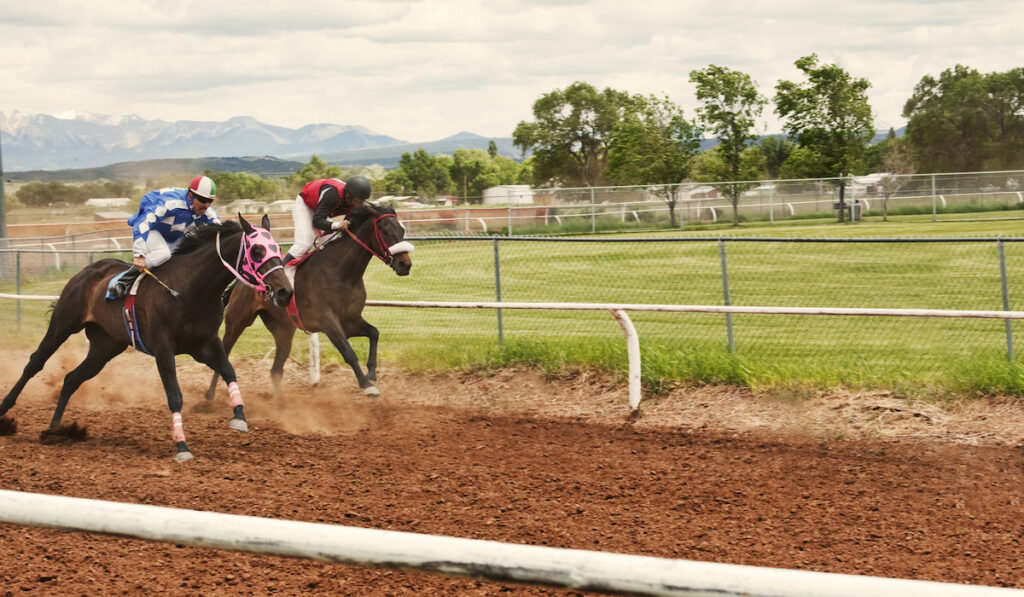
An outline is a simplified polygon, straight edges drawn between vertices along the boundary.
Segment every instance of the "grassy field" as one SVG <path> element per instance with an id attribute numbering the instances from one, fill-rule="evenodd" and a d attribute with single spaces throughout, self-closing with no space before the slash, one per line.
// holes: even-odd
<path id="1" fill-rule="evenodd" d="M 805 220 L 785 224 L 603 234 L 588 240 L 556 243 L 503 240 L 499 244 L 502 301 L 724 304 L 720 239 L 724 240 L 731 304 L 758 306 L 1003 309 L 999 253 L 994 238 L 1024 238 L 1024 220 L 955 221 L 964 214 L 954 214 L 933 223 L 930 215 L 891 217 L 889 222 L 868 221 L 852 224 Z M 991 320 L 750 315 L 731 317 L 735 349 L 730 351 L 725 315 L 632 313 L 641 341 L 644 386 L 655 392 L 680 384 L 729 383 L 767 391 L 801 394 L 838 386 L 854 389 L 883 389 L 920 397 L 943 397 L 985 393 L 1024 394 L 1021 357 L 1009 360 L 1004 320 Z M 506 310 L 499 314 L 490 310 L 406 309 L 366 308 L 365 317 L 381 330 L 381 359 L 418 370 L 491 369 L 515 363 L 536 365 L 554 374 L 591 366 L 625 375 L 626 351 L 622 333 L 610 313 Z M 445 301 L 496 300 L 493 240 L 420 239 L 411 276 L 401 279 L 377 260 L 370 264 L 366 277 L 370 299 Z M 0 302 L 7 343 L 31 349 L 43 333 L 47 304 L 22 302 L 20 320 L 13 300 Z M 1024 243 L 1004 242 L 1010 308 L 1024 309 Z M 20 291 L 25 294 L 56 294 L 78 267 L 25 277 Z M 258 325 L 245 332 L 234 354 L 263 358 L 272 348 L 269 334 Z M 842 243 L 792 242 L 796 239 L 944 238 L 950 241 L 925 243 Z M 305 362 L 305 342 L 298 341 L 293 356 Z M 639 238 L 664 240 L 656 243 L 598 241 Z M 354 339 L 356 350 L 365 359 L 366 340 Z M 761 242 L 733 237 L 787 239 L 791 242 Z M 341 362 L 332 347 L 323 358 Z M 0 291 L 12 292 L 14 282 L 6 281 Z M 964 242 L 951 239 L 988 239 L 983 242 Z M 1011 329 L 1020 338 L 1020 323 Z"/>

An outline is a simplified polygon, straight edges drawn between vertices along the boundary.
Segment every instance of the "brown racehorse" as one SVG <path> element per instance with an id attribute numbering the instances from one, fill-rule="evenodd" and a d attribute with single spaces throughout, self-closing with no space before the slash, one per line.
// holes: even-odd
<path id="1" fill-rule="evenodd" d="M 404 240 L 405 231 L 392 208 L 368 203 L 348 215 L 351 234 L 337 233 L 333 239 L 323 244 L 297 267 L 294 280 L 297 321 L 291 319 L 285 309 L 267 303 L 250 288 L 239 285 L 232 289 L 225 311 L 224 347 L 229 353 L 242 332 L 259 316 L 274 337 L 276 348 L 271 374 L 276 396 L 280 397 L 283 366 L 290 353 L 297 323 L 306 331 L 325 333 L 352 369 L 360 386 L 367 395 L 377 395 L 376 378 L 378 329 L 361 318 L 367 295 L 363 275 L 371 259 L 375 256 L 387 263 L 400 277 L 410 273 L 412 244 Z M 368 337 L 369 350 L 365 375 L 349 342 L 350 337 Z M 206 396 L 212 399 L 217 385 L 216 371 Z"/>
<path id="2" fill-rule="evenodd" d="M 107 300 L 105 296 L 112 277 L 128 268 L 129 264 L 113 259 L 105 259 L 87 266 L 68 281 L 54 305 L 45 336 L 25 367 L 22 375 L 0 404 L 0 430 L 14 433 L 17 424 L 5 414 L 12 408 L 28 380 L 40 371 L 45 363 L 70 336 L 84 329 L 89 342 L 88 354 L 83 362 L 66 375 L 48 432 L 59 434 L 61 418 L 70 397 L 82 383 L 98 374 L 109 361 L 132 345 L 154 356 L 172 415 L 172 437 L 176 446 L 175 460 L 184 461 L 193 458 L 185 441 L 181 420 L 182 396 L 176 377 L 175 354 L 187 354 L 216 371 L 227 381 L 234 411 L 231 428 L 248 431 L 235 373 L 217 333 L 224 313 L 220 295 L 238 272 L 248 284 L 263 285 L 276 304 L 288 304 L 294 291 L 282 268 L 280 250 L 268 232 L 269 219 L 264 216 L 262 228 L 252 226 L 239 216 L 240 223 L 207 224 L 188 231 L 170 260 L 140 280 L 133 315 L 127 316 L 124 310 L 128 299 Z M 238 258 L 233 269 L 222 255 L 229 259 Z M 129 333 L 130 326 L 138 335 Z"/>

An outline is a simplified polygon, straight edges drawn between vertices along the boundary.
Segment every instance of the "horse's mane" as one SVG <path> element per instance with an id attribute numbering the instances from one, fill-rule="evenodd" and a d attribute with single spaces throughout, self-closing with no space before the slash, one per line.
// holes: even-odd
<path id="1" fill-rule="evenodd" d="M 215 223 L 208 223 L 191 228 L 187 231 L 181 243 L 176 249 L 173 254 L 175 256 L 185 254 L 193 251 L 206 244 L 216 238 L 218 232 L 223 232 L 227 234 L 241 231 L 241 225 L 234 221 L 228 220 L 219 224 Z"/>
<path id="2" fill-rule="evenodd" d="M 391 206 L 368 203 L 363 205 L 345 216 L 349 221 L 349 229 L 354 232 L 358 230 L 367 220 L 385 214 L 396 214 L 395 209 Z"/>

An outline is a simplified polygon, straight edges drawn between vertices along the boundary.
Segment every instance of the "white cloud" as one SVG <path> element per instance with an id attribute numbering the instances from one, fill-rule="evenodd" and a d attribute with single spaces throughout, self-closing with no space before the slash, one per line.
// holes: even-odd
<path id="1" fill-rule="evenodd" d="M 1017 26 L 1024 14 L 1024 5 L 1011 0 L 811 2 L 807 0 L 654 0 L 626 3 L 616 0 L 496 0 L 485 3 L 463 0 L 337 2 L 332 0 L 241 2 L 237 0 L 178 2 L 97 0 L 87 3 L 58 0 L 0 0 L 0 80 L 4 81 L 0 111 L 60 113 L 74 110 L 118 115 L 136 113 L 146 118 L 212 120 L 247 114 L 270 124 L 296 127 L 313 122 L 355 124 L 410 141 L 432 140 L 466 130 L 489 136 L 509 136 L 518 121 L 530 118 L 532 103 L 543 94 L 579 80 L 636 93 L 667 95 L 691 114 L 696 105 L 688 72 L 714 63 L 749 73 L 768 97 L 779 79 L 798 79 L 793 60 L 813 52 L 872 82 L 870 97 L 880 124 L 900 126 L 902 106 L 921 77 L 962 63 L 987 73 L 1021 66 Z M 764 122 L 767 130 L 779 130 L 769 111 Z"/>

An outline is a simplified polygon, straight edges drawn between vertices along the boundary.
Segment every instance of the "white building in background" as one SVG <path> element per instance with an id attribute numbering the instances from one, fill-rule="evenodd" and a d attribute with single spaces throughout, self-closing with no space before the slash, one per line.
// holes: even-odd
<path id="1" fill-rule="evenodd" d="M 130 201 L 130 198 L 123 197 L 121 198 L 93 198 L 86 200 L 85 205 L 92 207 L 102 208 L 117 207 L 128 205 Z"/>
<path id="2" fill-rule="evenodd" d="M 534 195 L 533 191 L 529 185 L 500 185 L 483 190 L 483 204 L 488 205 L 509 205 L 534 204 Z"/>

